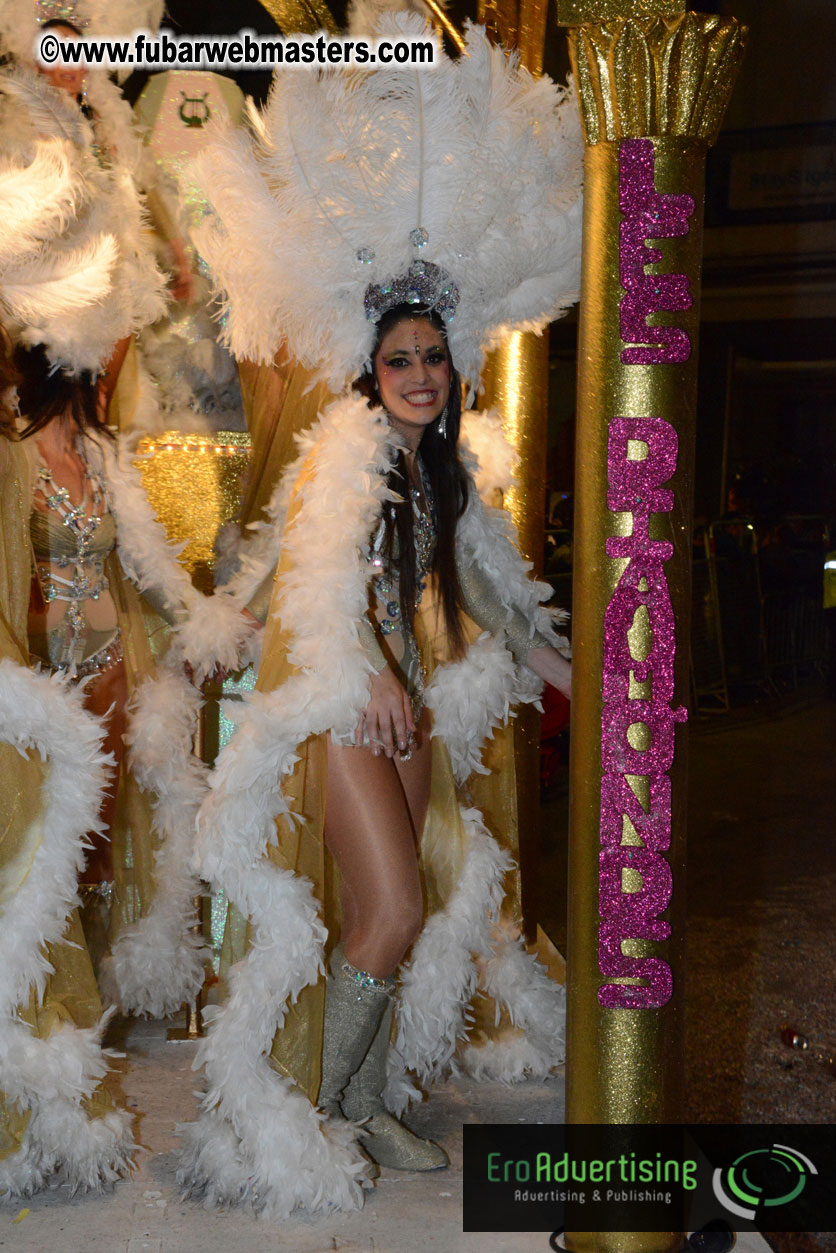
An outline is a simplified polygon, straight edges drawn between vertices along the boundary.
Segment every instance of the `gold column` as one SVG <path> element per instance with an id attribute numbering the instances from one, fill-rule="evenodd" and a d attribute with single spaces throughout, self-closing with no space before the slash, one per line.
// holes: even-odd
<path id="1" fill-rule="evenodd" d="M 578 394 L 569 881 L 567 1124 L 648 1124 L 681 1122 L 686 747 L 683 704 L 687 698 L 692 499 L 705 154 L 720 125 L 741 58 L 745 32 L 735 20 L 687 13 L 677 0 L 558 0 L 558 20 L 570 26 L 570 48 L 587 144 Z M 681 1247 L 682 1233 L 566 1232 L 567 1248 L 600 1253 L 660 1253 Z"/>
<path id="2" fill-rule="evenodd" d="M 547 449 L 548 335 L 514 332 L 503 346 L 489 355 L 483 377 L 479 403 L 485 408 L 494 407 L 503 415 L 505 431 L 519 457 L 518 484 L 505 502 L 519 530 L 522 554 L 533 563 L 536 573 L 542 572 L 545 505 L 545 469 Z M 522 904 L 527 938 L 532 939 L 536 930 L 533 889 L 537 873 L 540 822 L 539 771 L 540 715 L 529 705 L 519 710 L 514 733 L 519 823 L 519 852 Z M 478 17 L 492 41 L 519 52 L 520 63 L 534 75 L 542 74 L 544 39 L 549 0 L 479 0 Z"/>

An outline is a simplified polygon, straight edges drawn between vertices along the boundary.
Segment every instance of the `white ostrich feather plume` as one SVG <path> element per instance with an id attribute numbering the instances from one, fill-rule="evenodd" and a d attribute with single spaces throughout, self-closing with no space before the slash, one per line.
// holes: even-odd
<path id="1" fill-rule="evenodd" d="M 433 70 L 377 68 L 369 72 L 326 71 L 316 76 L 278 72 L 255 138 L 231 132 L 205 148 L 191 170 L 214 210 L 198 231 L 197 245 L 214 273 L 229 314 L 226 336 L 235 355 L 270 361 L 283 340 L 306 366 L 315 368 L 337 391 L 367 363 L 376 332 L 363 311 L 366 287 L 404 275 L 414 258 L 438 264 L 457 286 L 461 300 L 448 329 L 452 357 L 463 376 L 476 384 L 485 346 L 514 327 L 541 328 L 577 299 L 580 269 L 582 144 L 574 101 L 547 79 L 534 79 L 499 48 L 492 48 L 481 28 L 468 29 L 466 54 L 455 62 L 439 54 Z M 377 23 L 380 34 L 433 37 L 417 13 L 388 13 Z M 419 226 L 429 234 L 422 250 L 410 244 L 409 233 Z"/>
<path id="2" fill-rule="evenodd" d="M 62 230 L 71 219 L 78 203 L 79 188 L 73 176 L 71 161 L 63 143 L 59 139 L 40 144 L 31 161 L 25 164 L 5 158 L 0 159 L 0 220 L 3 224 L 3 232 L 0 238 L 0 267 L 4 267 L 10 260 L 19 262 L 22 254 L 38 247 L 46 235 Z"/>
<path id="3" fill-rule="evenodd" d="M 352 35 L 367 36 L 374 34 L 385 15 L 396 9 L 400 11 L 419 14 L 426 20 L 430 20 L 430 12 L 422 0 L 350 0 L 347 17 L 348 33 Z M 446 3 L 442 2 L 438 7 L 446 9 Z"/>
<path id="4" fill-rule="evenodd" d="M 112 277 L 118 254 L 118 245 L 113 235 L 101 234 L 86 245 L 66 253 L 59 251 L 41 251 L 38 257 L 25 266 L 8 269 L 4 271 L 0 298 L 15 319 L 27 324 L 21 338 L 30 343 L 43 342 L 44 325 L 100 303 L 112 288 Z M 59 327 L 54 327 L 49 341 L 58 350 L 63 338 Z"/>
<path id="5" fill-rule="evenodd" d="M 89 148 L 93 138 L 88 124 L 70 99 L 31 71 L 20 69 L 0 76 L 4 157 L 0 172 L 0 212 L 8 205 L 8 228 L 0 248 L 0 302 L 10 334 L 28 345 L 44 343 L 51 364 L 71 372 L 98 371 L 110 356 L 114 343 L 160 317 L 165 312 L 164 277 L 157 267 L 146 235 L 143 206 L 130 169 L 138 164 L 138 140 L 131 130 L 128 109 L 114 85 L 104 80 L 97 87 L 103 101 L 112 103 L 102 113 L 105 143 L 114 145 L 119 159 L 109 168 L 101 168 Z"/>
<path id="6" fill-rule="evenodd" d="M 23 67 L 15 67 L 4 72 L 0 78 L 0 90 L 23 110 L 26 127 L 30 133 L 52 138 L 59 137 L 80 145 L 84 144 L 87 131 L 87 124 L 81 112 L 67 93 L 53 87 L 42 77 Z M 13 132 L 17 129 L 15 117 L 3 118 Z"/>

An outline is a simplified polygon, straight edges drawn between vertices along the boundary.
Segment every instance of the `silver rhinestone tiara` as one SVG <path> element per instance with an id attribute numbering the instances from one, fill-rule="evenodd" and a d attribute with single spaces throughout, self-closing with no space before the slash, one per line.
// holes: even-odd
<path id="1" fill-rule="evenodd" d="M 36 19 L 40 25 L 52 20 L 65 21 L 82 30 L 86 29 L 89 24 L 89 18 L 83 17 L 77 14 L 75 0 L 35 0 Z"/>
<path id="2" fill-rule="evenodd" d="M 457 286 L 446 272 L 434 263 L 418 259 L 412 262 L 405 274 L 383 284 L 371 284 L 365 290 L 364 305 L 367 319 L 376 324 L 386 311 L 400 304 L 422 305 L 437 312 L 446 323 L 454 317 L 460 298 Z"/>

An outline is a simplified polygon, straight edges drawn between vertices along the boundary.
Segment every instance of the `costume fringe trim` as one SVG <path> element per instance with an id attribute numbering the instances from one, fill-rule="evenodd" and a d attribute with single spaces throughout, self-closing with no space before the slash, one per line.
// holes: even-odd
<path id="1" fill-rule="evenodd" d="M 128 1112 L 117 1111 L 92 1120 L 80 1103 L 94 1091 L 109 1068 L 100 1043 L 104 1018 L 97 1028 L 83 1030 L 64 1023 L 46 1039 L 40 1039 L 15 1015 L 33 987 L 39 998 L 52 968 L 44 949 L 62 938 L 70 909 L 76 904 L 77 875 L 83 863 L 86 833 L 98 830 L 100 801 L 110 758 L 101 751 L 102 733 L 98 723 L 82 709 L 83 694 L 57 677 L 31 672 L 7 660 L 0 662 L 0 738 L 22 752 L 37 751 L 50 768 L 43 785 L 42 837 L 26 879 L 4 906 L 0 928 L 0 1087 L 6 1099 L 31 1112 L 20 1150 L 0 1162 L 0 1195 L 29 1195 L 52 1181 L 69 1183 L 73 1191 L 100 1188 L 128 1172 L 134 1147 Z"/>

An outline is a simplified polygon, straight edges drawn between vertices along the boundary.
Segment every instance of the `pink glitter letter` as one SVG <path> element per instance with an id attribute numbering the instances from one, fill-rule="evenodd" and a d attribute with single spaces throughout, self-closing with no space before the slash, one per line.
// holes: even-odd
<path id="1" fill-rule="evenodd" d="M 655 189 L 655 155 L 652 141 L 648 139 L 628 139 L 621 142 L 619 157 L 619 183 L 620 205 L 623 216 L 620 229 L 620 282 L 625 291 L 620 310 L 622 340 L 627 344 L 648 346 L 626 348 L 620 353 L 623 364 L 650 364 L 683 362 L 689 360 L 691 349 L 689 335 L 679 328 L 666 326 L 647 326 L 648 316 L 661 311 L 681 311 L 692 306 L 687 274 L 647 274 L 645 266 L 662 262 L 662 251 L 647 245 L 646 240 L 686 235 L 695 206 L 692 196 L 657 193 Z"/>
<path id="2" fill-rule="evenodd" d="M 659 1008 L 671 998 L 673 987 L 671 967 L 660 958 L 625 956 L 621 945 L 625 940 L 664 940 L 670 935 L 670 926 L 659 917 L 671 900 L 672 878 L 669 864 L 660 853 L 671 845 L 671 785 L 667 774 L 675 754 L 675 725 L 687 716 L 683 708 L 670 708 L 674 693 L 675 620 L 663 566 L 673 554 L 673 544 L 649 538 L 649 515 L 673 510 L 674 491 L 662 487 L 675 473 L 678 443 L 675 429 L 661 418 L 615 418 L 611 421 L 608 446 L 608 506 L 611 511 L 632 513 L 631 534 L 607 539 L 607 557 L 628 561 L 604 614 L 602 753 L 599 964 L 601 973 L 612 978 L 643 978 L 646 984 L 605 984 L 598 990 L 599 1003 L 610 1008 Z M 638 660 L 631 655 L 628 633 L 641 606 L 646 610 L 652 639 L 646 656 Z M 646 813 L 624 776 L 647 777 L 650 807 Z M 642 725 L 649 740 L 647 749 L 633 748 L 627 737 L 630 726 Z M 627 866 L 639 872 L 642 883 L 638 891 L 623 891 L 622 870 Z M 624 817 L 629 820 L 643 845 L 623 844 Z M 647 454 L 640 460 L 627 455 L 630 440 L 644 442 Z M 651 687 L 638 698 L 630 699 L 630 677 Z"/>

